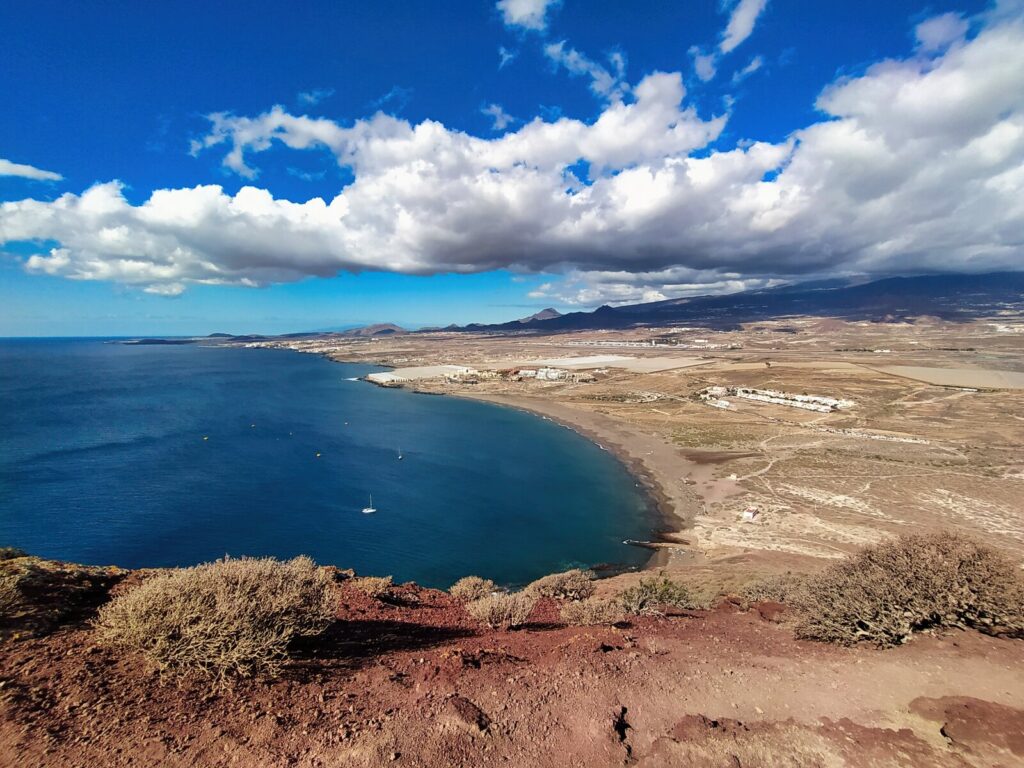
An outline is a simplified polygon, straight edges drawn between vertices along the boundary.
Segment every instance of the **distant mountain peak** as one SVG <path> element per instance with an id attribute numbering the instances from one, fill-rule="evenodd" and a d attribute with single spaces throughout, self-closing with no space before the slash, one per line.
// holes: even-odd
<path id="1" fill-rule="evenodd" d="M 563 315 L 555 309 L 550 307 L 549 307 L 527 317 L 520 318 L 517 322 L 522 323 L 527 323 L 535 321 L 543 321 L 557 318 Z"/>
<path id="2" fill-rule="evenodd" d="M 408 331 L 400 326 L 390 323 L 379 323 L 346 330 L 341 334 L 345 336 L 355 336 L 362 337 L 391 335 L 408 333 Z"/>

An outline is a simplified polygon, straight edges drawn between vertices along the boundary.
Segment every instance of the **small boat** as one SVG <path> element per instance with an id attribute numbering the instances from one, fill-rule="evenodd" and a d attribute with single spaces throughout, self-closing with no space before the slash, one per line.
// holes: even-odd
<path id="1" fill-rule="evenodd" d="M 398 452 L 397 459 L 400 461 L 404 459 L 401 448 L 399 447 Z"/>
<path id="2" fill-rule="evenodd" d="M 373 506 L 372 495 L 371 493 L 369 496 L 369 505 L 361 510 L 363 514 L 371 514 L 376 512 L 378 510 Z"/>

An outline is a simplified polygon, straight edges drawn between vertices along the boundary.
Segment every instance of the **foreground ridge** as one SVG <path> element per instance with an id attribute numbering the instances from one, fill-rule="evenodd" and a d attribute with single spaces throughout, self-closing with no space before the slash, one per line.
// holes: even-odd
<path id="1" fill-rule="evenodd" d="M 885 652 L 866 644 L 844 647 L 795 639 L 791 625 L 792 606 L 762 599 L 770 593 L 786 597 L 785 580 L 769 580 L 706 609 L 662 608 L 648 615 L 616 616 L 614 625 L 566 626 L 558 613 L 566 599 L 607 600 L 656 582 L 637 573 L 589 583 L 573 573 L 543 579 L 524 591 L 533 606 L 520 629 L 490 629 L 472 617 L 465 602 L 495 588 L 488 581 L 467 582 L 457 598 L 444 592 L 327 568 L 322 569 L 336 589 L 335 619 L 321 637 L 295 641 L 278 678 L 238 678 L 217 686 L 206 675 L 165 678 L 141 658 L 100 644 L 87 616 L 88 600 L 50 625 L 6 637 L 0 656 L 0 751 L 16 766 L 128 765 L 471 766 L 497 764 L 544 766 L 870 765 L 957 766 L 1012 765 L 1024 758 L 1024 676 L 1020 641 L 959 630 L 927 635 Z M 4 574 L 34 570 L 37 585 L 59 576 L 62 585 L 107 579 L 90 603 L 102 605 L 167 572 L 82 567 L 25 557 L 0 561 Z M 59 592 L 42 590 L 39 599 L 59 603 Z M 238 570 L 247 560 L 220 561 Z"/>

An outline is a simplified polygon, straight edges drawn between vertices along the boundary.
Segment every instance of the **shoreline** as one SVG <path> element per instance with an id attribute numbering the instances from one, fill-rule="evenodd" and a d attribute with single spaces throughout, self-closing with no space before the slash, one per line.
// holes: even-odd
<path id="1" fill-rule="evenodd" d="M 703 509 L 704 501 L 699 493 L 683 480 L 699 468 L 700 463 L 685 456 L 680 449 L 653 435 L 639 432 L 631 432 L 609 416 L 560 403 L 527 396 L 464 392 L 431 392 L 513 408 L 550 420 L 578 434 L 614 456 L 634 479 L 651 506 L 661 525 L 652 532 L 649 542 L 632 541 L 628 543 L 652 550 L 651 556 L 644 566 L 645 571 L 666 566 L 670 551 L 686 552 L 695 559 L 703 557 L 690 534 L 694 528 L 695 518 Z"/>
<path id="2" fill-rule="evenodd" d="M 658 436 L 635 430 L 607 415 L 555 401 L 523 395 L 444 390 L 420 389 L 414 385 L 396 387 L 415 394 L 456 397 L 520 410 L 552 421 L 574 432 L 612 455 L 635 481 L 643 496 L 647 498 L 658 524 L 652 531 L 650 541 L 629 540 L 627 544 L 650 550 L 651 554 L 641 570 L 653 570 L 666 567 L 673 553 L 678 553 L 694 564 L 705 562 L 706 554 L 696 543 L 696 516 L 705 511 L 708 500 L 696 488 L 696 477 L 703 475 L 703 485 L 711 482 L 710 469 L 717 462 L 698 459 L 689 454 L 695 453 L 670 444 Z M 387 363 L 342 359 L 328 355 L 319 355 L 329 362 L 348 364 L 369 364 L 392 370 Z"/>

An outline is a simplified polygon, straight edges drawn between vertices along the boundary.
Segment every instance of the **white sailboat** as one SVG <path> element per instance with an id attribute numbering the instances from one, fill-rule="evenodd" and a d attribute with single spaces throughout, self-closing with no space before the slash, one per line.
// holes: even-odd
<path id="1" fill-rule="evenodd" d="M 361 510 L 363 514 L 371 514 L 376 512 L 377 510 L 373 505 L 372 496 L 372 492 L 369 496 L 369 505 Z"/>
<path id="2" fill-rule="evenodd" d="M 397 459 L 400 461 L 404 459 L 400 445 L 398 448 L 398 452 Z"/>

